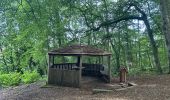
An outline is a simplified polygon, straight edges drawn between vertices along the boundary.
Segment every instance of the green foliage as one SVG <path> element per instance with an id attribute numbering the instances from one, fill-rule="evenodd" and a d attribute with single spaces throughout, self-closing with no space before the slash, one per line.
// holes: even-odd
<path id="1" fill-rule="evenodd" d="M 0 84 L 3 86 L 14 86 L 19 85 L 20 81 L 20 75 L 21 77 L 20 73 L 12 72 L 14 73 L 5 74 L 1 74 L 0 77 Z"/>
<path id="2" fill-rule="evenodd" d="M 25 83 L 29 83 L 34 81 L 39 76 L 34 72 L 30 72 L 27 70 L 33 70 L 37 69 L 44 75 L 47 71 L 47 52 L 52 49 L 57 48 L 71 44 L 78 43 L 92 45 L 94 45 L 100 48 L 104 49 L 113 53 L 112 60 L 111 62 L 114 67 L 114 71 L 118 73 L 117 69 L 122 65 L 128 66 L 126 62 L 130 62 L 136 67 L 134 69 L 130 67 L 132 74 L 137 74 L 148 67 L 155 67 L 153 58 L 152 47 L 149 42 L 149 39 L 147 35 L 147 31 L 142 21 L 134 20 L 123 21 L 110 25 L 106 25 L 109 23 L 126 16 L 130 15 L 141 16 L 133 7 L 130 9 L 128 3 L 134 0 L 124 0 L 120 1 L 116 0 L 52 0 L 49 3 L 49 0 L 1 0 L 0 7 L 1 5 L 2 10 L 0 13 L 0 33 L 1 31 L 0 40 L 0 72 L 4 73 L 15 72 L 15 71 L 20 72 L 26 71 L 22 77 L 22 81 Z M 139 8 L 145 12 L 148 17 L 149 23 L 154 33 L 154 38 L 157 43 L 159 51 L 161 66 L 165 66 L 164 69 L 166 72 L 168 63 L 167 50 L 166 51 L 164 36 L 161 36 L 159 8 L 157 2 L 155 4 L 155 0 L 135 0 Z M 61 62 L 64 60 L 56 57 L 55 62 Z M 100 29 L 95 31 L 91 30 L 99 26 L 101 26 Z M 66 59 L 67 60 L 74 62 L 73 58 Z M 90 61 L 94 63 L 96 59 Z M 35 79 L 30 75 L 35 75 Z M 99 24 L 103 23 L 102 25 Z"/>
<path id="3" fill-rule="evenodd" d="M 38 73 L 35 71 L 30 72 L 32 71 L 25 71 L 23 75 L 22 76 L 22 82 L 26 83 L 26 84 L 34 82 L 40 79 L 40 77 L 39 73 Z"/>
<path id="4" fill-rule="evenodd" d="M 40 79 L 40 77 L 39 73 L 38 73 L 35 71 L 25 71 L 24 74 L 21 75 L 20 73 L 14 72 L 8 74 L 4 74 L 0 73 L 0 85 L 3 86 L 16 86 L 20 84 L 22 82 L 28 84 L 26 83 L 31 83 L 36 81 Z M 46 78 L 47 77 L 44 77 L 44 81 Z"/>

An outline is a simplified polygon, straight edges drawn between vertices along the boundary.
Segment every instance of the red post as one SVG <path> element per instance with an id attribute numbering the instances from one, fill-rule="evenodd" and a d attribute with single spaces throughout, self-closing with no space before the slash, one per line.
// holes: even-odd
<path id="1" fill-rule="evenodd" d="M 127 69 L 125 67 L 121 67 L 120 70 L 120 81 L 121 83 L 125 83 L 126 81 L 127 73 Z"/>

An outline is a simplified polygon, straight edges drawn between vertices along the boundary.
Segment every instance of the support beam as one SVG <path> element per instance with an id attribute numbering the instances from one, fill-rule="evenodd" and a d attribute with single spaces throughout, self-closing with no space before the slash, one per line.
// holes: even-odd
<path id="1" fill-rule="evenodd" d="M 77 64 L 76 64 L 79 68 L 79 65 L 81 57 L 78 56 L 77 59 Z"/>
<path id="2" fill-rule="evenodd" d="M 102 58 L 101 60 L 102 56 L 97 57 L 99 58 L 99 64 L 102 64 Z"/>
<path id="3" fill-rule="evenodd" d="M 53 61 L 55 61 L 54 58 L 55 58 L 53 54 L 52 59 L 52 64 L 53 66 L 55 62 Z"/>
<path id="4" fill-rule="evenodd" d="M 81 80 L 82 76 L 82 56 L 78 56 L 78 61 L 79 73 L 79 81 L 78 79 L 79 83 L 79 87 L 81 87 L 81 82 L 82 78 Z"/>
<path id="5" fill-rule="evenodd" d="M 110 83 L 112 78 L 111 73 L 111 62 L 110 64 L 111 60 L 111 56 L 109 54 L 108 59 L 108 70 L 109 82 Z"/>
<path id="6" fill-rule="evenodd" d="M 51 55 L 48 55 L 48 67 L 47 71 L 48 79 L 48 85 L 49 83 L 49 72 L 50 74 L 49 70 L 51 65 Z"/>

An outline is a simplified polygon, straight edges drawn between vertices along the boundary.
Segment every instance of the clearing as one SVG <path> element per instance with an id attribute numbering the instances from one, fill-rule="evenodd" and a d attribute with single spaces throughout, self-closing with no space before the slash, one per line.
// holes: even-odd
<path id="1" fill-rule="evenodd" d="M 127 81 L 137 84 L 136 86 L 128 87 L 119 84 L 118 79 L 119 78 L 114 78 L 114 79 L 111 84 L 105 84 L 100 81 L 96 79 L 92 79 L 88 78 L 85 79 L 83 87 L 81 89 L 77 88 L 64 87 L 54 86 L 45 86 L 45 82 L 44 81 L 40 81 L 32 84 L 27 85 L 23 85 L 15 87 L 12 87 L 5 89 L 0 90 L 0 100 L 170 100 L 170 75 L 156 75 L 158 76 L 144 75 L 146 76 L 134 77 L 129 77 Z M 103 91 L 101 93 L 100 89 L 101 90 Z"/>

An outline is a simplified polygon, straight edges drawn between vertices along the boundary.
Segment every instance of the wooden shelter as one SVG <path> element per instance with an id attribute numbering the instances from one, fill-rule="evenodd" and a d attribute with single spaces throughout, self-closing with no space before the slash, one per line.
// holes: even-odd
<path id="1" fill-rule="evenodd" d="M 49 51 L 48 54 L 49 58 L 48 67 L 48 84 L 54 84 L 58 85 L 76 87 L 80 87 L 81 85 L 82 74 L 88 74 L 90 73 L 94 75 L 99 75 L 99 76 L 103 75 L 99 72 L 105 68 L 100 64 L 93 64 L 83 63 L 83 57 L 86 56 L 97 56 L 101 57 L 106 56 L 108 59 L 108 71 L 106 77 L 107 75 L 108 81 L 109 83 L 111 79 L 111 74 L 110 63 L 111 53 L 105 51 L 97 48 L 91 47 L 93 46 L 79 45 L 73 45 L 69 46 L 55 50 Z M 77 62 L 75 63 L 64 63 L 56 64 L 55 61 L 54 62 L 56 56 L 72 56 L 77 57 Z"/>

